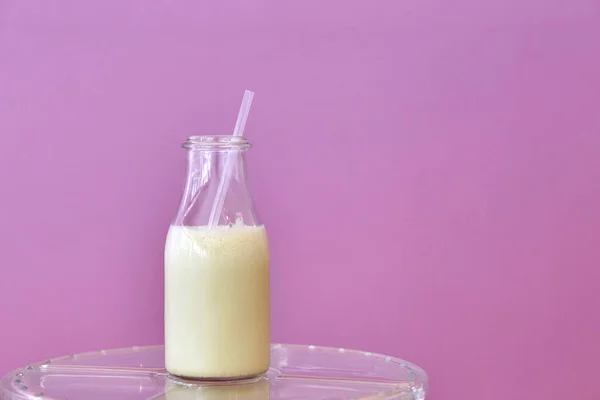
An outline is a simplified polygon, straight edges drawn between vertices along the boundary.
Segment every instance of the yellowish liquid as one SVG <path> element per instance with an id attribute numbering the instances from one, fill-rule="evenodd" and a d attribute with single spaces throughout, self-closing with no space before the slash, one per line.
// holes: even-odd
<path id="1" fill-rule="evenodd" d="M 196 227 L 170 226 L 165 251 L 165 346 L 166 368 L 169 373 L 182 377 L 212 379 L 238 378 L 252 376 L 266 372 L 269 366 L 270 346 L 270 306 L 269 251 L 266 231 L 263 226 L 253 227 L 243 225 L 232 227 Z"/>

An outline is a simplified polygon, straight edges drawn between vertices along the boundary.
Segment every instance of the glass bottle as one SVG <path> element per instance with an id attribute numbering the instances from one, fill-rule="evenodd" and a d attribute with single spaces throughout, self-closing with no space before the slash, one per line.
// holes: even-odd
<path id="1" fill-rule="evenodd" d="M 173 375 L 190 379 L 242 379 L 262 374 L 268 370 L 270 353 L 270 312 L 269 251 L 266 231 L 259 221 L 248 186 L 245 155 L 251 144 L 243 137 L 225 136 L 191 136 L 182 146 L 188 150 L 188 162 L 186 183 L 179 209 L 169 229 L 165 249 L 165 359 L 167 371 Z M 220 193 L 224 193 L 221 211 L 215 205 Z"/>

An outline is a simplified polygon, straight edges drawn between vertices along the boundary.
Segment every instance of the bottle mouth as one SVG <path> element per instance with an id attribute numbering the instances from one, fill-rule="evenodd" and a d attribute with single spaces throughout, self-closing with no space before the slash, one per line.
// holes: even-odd
<path id="1" fill-rule="evenodd" d="M 192 149 L 197 149 L 214 151 L 229 150 L 237 150 L 250 148 L 252 146 L 244 136 L 222 135 L 201 135 L 199 136 L 190 136 L 182 145 L 183 148 Z"/>

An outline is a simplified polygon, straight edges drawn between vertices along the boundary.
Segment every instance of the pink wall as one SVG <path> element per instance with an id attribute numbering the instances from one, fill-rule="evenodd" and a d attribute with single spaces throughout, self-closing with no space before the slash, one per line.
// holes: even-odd
<path id="1" fill-rule="evenodd" d="M 71 352 L 162 341 L 162 241 L 178 201 L 183 178 L 184 151 L 178 147 L 186 135 L 231 131 L 244 87 L 258 92 L 246 132 L 254 143 L 249 165 L 257 201 L 272 238 L 274 340 L 362 348 L 406 358 L 423 366 L 431 374 L 431 399 L 599 399 L 600 249 L 600 3 L 596 0 L 394 0 L 366 2 L 340 0 L 196 2 L 0 0 L 0 241 L 3 263 L 0 285 L 0 374 L 30 361 Z"/>

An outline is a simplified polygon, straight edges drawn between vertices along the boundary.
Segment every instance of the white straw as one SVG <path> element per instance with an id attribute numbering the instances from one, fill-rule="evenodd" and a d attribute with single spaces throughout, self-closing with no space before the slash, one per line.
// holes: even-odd
<path id="1" fill-rule="evenodd" d="M 223 208 L 225 198 L 231 177 L 234 158 L 233 160 L 230 153 L 225 154 L 225 160 L 223 172 L 219 184 L 209 219 L 209 226 L 213 227 L 217 225 Z M 247 90 L 245 90 L 242 102 L 232 136 L 242 136 L 248 116 L 253 98 L 254 92 Z"/>

